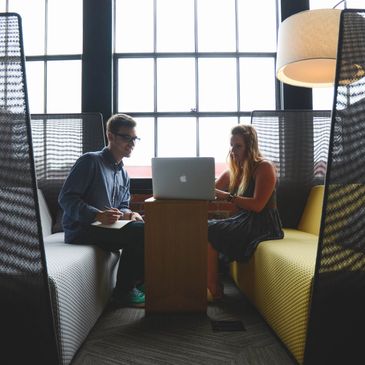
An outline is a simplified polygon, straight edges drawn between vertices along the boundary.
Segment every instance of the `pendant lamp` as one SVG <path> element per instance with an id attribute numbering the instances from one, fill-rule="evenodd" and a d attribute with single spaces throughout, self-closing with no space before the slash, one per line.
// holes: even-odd
<path id="1" fill-rule="evenodd" d="M 341 10 L 337 9 L 316 9 L 297 13 L 289 17 L 282 22 L 279 29 L 277 53 L 276 75 L 279 80 L 290 85 L 306 87 L 324 87 L 333 85 L 335 77 L 336 61 L 340 18 Z"/>

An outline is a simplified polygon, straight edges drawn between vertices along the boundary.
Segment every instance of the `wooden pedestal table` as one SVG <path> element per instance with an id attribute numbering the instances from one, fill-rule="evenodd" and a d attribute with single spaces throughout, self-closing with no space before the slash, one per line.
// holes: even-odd
<path id="1" fill-rule="evenodd" d="M 207 259 L 208 229 L 207 225 L 208 213 L 208 202 L 200 200 L 157 200 L 150 198 L 145 201 L 145 267 L 146 313 L 181 312 L 206 312 L 207 304 Z"/>

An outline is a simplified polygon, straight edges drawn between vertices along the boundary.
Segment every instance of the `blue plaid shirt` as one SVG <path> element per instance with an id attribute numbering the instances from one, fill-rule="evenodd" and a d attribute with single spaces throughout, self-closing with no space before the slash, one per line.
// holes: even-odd
<path id="1" fill-rule="evenodd" d="M 81 156 L 76 162 L 72 168 L 60 192 L 58 201 L 63 211 L 63 227 L 65 234 L 65 242 L 70 243 L 81 243 L 85 236 L 84 235 L 85 228 L 95 221 L 96 213 L 105 209 L 105 207 L 115 207 L 124 212 L 130 212 L 129 206 L 130 198 L 130 180 L 122 161 L 118 164 L 109 150 L 106 146 L 103 150 L 96 152 L 88 152 Z"/>

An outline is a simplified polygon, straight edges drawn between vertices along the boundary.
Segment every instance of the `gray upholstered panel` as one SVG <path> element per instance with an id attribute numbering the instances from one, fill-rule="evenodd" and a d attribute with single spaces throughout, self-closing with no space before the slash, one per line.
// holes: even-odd
<path id="1" fill-rule="evenodd" d="M 45 248 L 52 302 L 56 323 L 59 346 L 63 365 L 69 364 L 72 359 L 105 307 L 115 285 L 116 275 L 116 270 L 119 254 L 104 251 L 95 246 L 85 245 L 72 245 L 63 243 L 63 233 L 57 233 L 45 238 Z"/>

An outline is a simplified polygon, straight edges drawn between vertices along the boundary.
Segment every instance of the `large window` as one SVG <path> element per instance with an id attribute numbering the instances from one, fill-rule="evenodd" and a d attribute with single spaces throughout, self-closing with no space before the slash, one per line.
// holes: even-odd
<path id="1" fill-rule="evenodd" d="M 253 1 L 241 0 L 114 0 L 114 52 L 114 74 L 115 86 L 114 111 L 132 114 L 138 120 L 138 134 L 142 137 L 131 156 L 125 163 L 131 176 L 138 177 L 150 176 L 150 161 L 152 156 L 215 156 L 217 175 L 224 167 L 229 145 L 229 135 L 231 127 L 238 123 L 249 123 L 251 111 L 257 109 L 274 109 L 280 104 L 275 73 L 277 15 L 276 0 Z"/>
<path id="2" fill-rule="evenodd" d="M 64 113 L 81 112 L 81 65 L 82 43 L 82 0 L 33 0 L 29 1 L 19 0 L 0 0 L 0 11 L 5 11 L 18 13 L 22 19 L 24 44 L 30 112 L 35 113 Z"/>
<path id="3" fill-rule="evenodd" d="M 113 0 L 114 14 L 114 32 L 112 38 L 108 33 L 106 42 L 114 42 L 113 65 L 113 112 L 129 113 L 137 119 L 141 141 L 126 164 L 132 177 L 150 177 L 150 159 L 154 156 L 215 156 L 217 163 L 217 174 L 223 169 L 229 145 L 229 130 L 235 124 L 249 122 L 251 111 L 257 109 L 275 109 L 280 105 L 279 84 L 275 78 L 276 36 L 278 23 L 277 0 L 265 0 L 258 2 L 243 0 Z M 22 16 L 26 59 L 28 92 L 31 113 L 70 113 L 81 112 L 82 87 L 86 88 L 87 82 L 82 86 L 82 74 L 83 4 L 86 0 L 0 0 L 0 11 L 17 12 Z M 97 60 L 93 60 L 96 72 L 107 73 L 108 70 L 97 69 Z M 106 91 L 100 91 L 103 106 L 110 101 L 102 98 Z M 108 23 L 103 24 L 103 35 L 107 34 L 106 29 Z M 92 14 L 93 20 L 99 16 Z"/>

